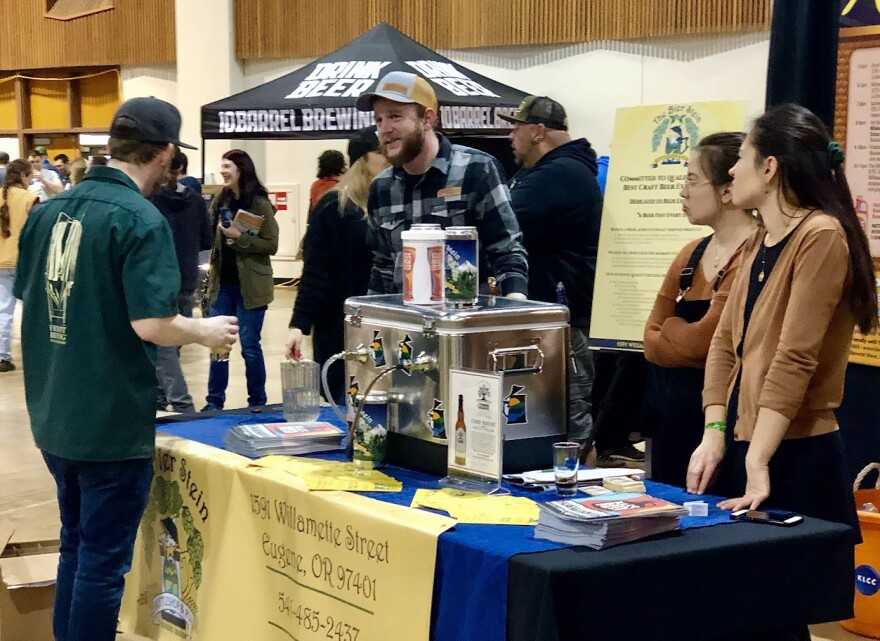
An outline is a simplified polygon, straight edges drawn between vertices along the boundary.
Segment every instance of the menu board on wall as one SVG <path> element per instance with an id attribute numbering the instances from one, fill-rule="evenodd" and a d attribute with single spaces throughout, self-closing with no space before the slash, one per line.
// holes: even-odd
<path id="1" fill-rule="evenodd" d="M 746 103 L 738 101 L 713 102 L 631 107 L 617 110 L 612 141 L 613 152 L 610 164 L 601 225 L 590 337 L 591 347 L 635 351 L 642 350 L 644 326 L 664 277 L 674 258 L 687 242 L 711 232 L 708 228 L 692 226 L 683 213 L 680 194 L 694 147 L 705 135 L 720 131 L 742 131 L 745 124 Z"/>
<path id="2" fill-rule="evenodd" d="M 868 238 L 878 284 L 878 298 L 880 298 L 880 48 L 863 48 L 853 52 L 850 59 L 847 119 L 846 174 L 852 192 L 856 214 Z M 880 335 L 863 336 L 857 332 L 854 338 L 850 360 L 857 363 L 880 366 Z"/>

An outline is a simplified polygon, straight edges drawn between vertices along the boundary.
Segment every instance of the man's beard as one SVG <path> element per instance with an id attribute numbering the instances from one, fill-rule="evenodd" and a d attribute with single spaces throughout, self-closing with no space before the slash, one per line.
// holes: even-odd
<path id="1" fill-rule="evenodd" d="M 401 148 L 398 154 L 393 158 L 388 157 L 386 152 L 386 157 L 391 165 L 395 167 L 401 167 L 409 163 L 419 156 L 424 148 L 424 128 L 420 125 L 416 130 L 400 138 Z"/>

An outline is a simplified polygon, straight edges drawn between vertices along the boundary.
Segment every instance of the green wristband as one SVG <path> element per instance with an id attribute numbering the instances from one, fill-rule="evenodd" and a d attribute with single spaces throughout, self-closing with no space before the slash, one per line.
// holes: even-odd
<path id="1" fill-rule="evenodd" d="M 709 429 L 717 430 L 723 433 L 727 432 L 726 431 L 726 422 L 720 421 L 715 422 L 711 422 L 706 424 L 704 428 L 706 430 L 711 430 Z"/>

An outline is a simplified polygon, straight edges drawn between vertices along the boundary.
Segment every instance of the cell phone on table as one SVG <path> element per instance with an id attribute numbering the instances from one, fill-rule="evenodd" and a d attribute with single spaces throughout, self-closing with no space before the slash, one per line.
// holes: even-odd
<path id="1" fill-rule="evenodd" d="M 799 524 L 803 522 L 804 518 L 796 513 L 776 510 L 751 510 L 743 509 L 731 513 L 731 518 L 738 520 L 758 523 L 762 523 L 786 527 L 791 527 Z"/>

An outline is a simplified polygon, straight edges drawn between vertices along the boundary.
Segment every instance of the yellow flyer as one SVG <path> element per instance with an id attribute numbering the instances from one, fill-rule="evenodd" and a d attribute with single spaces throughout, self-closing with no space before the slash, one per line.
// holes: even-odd
<path id="1" fill-rule="evenodd" d="M 683 246 L 689 241 L 709 233 L 708 228 L 692 226 L 683 215 L 680 196 L 693 148 L 703 136 L 720 131 L 742 131 L 745 125 L 746 103 L 738 101 L 711 102 L 632 107 L 617 109 L 612 141 L 613 152 L 610 163 L 602 217 L 590 335 L 591 347 L 636 351 L 642 349 L 644 326 L 669 265 Z"/>

